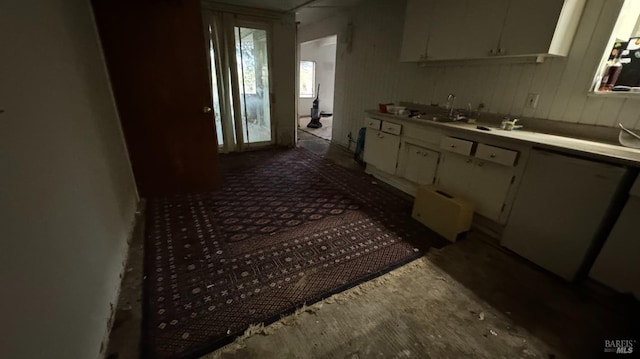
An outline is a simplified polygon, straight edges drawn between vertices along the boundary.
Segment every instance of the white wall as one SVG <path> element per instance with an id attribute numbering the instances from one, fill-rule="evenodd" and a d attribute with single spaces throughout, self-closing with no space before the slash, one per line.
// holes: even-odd
<path id="1" fill-rule="evenodd" d="M 0 332 L 0 357 L 16 359 L 49 358 L 97 358 L 111 312 L 110 305 L 116 302 L 127 244 L 137 203 L 135 186 L 88 0 L 6 0 L 0 4 L 0 42 L 2 49 L 0 60 L 0 106 L 6 112 L 0 115 L 0 249 L 0 317 L 2 321 Z"/>
<path id="2" fill-rule="evenodd" d="M 336 58 L 336 51 L 337 45 L 334 40 L 330 37 L 303 43 L 300 46 L 300 61 L 313 61 L 316 63 L 314 96 L 318 84 L 320 84 L 319 109 L 327 113 L 333 113 L 335 72 Z M 309 116 L 314 98 L 299 98 L 298 105 L 300 116 Z"/>
<path id="3" fill-rule="evenodd" d="M 295 14 L 288 14 L 283 16 L 280 20 L 274 22 L 273 31 L 272 70 L 273 92 L 275 96 L 272 111 L 273 117 L 276 122 L 276 141 L 278 145 L 287 146 L 295 146 L 295 132 L 297 127 L 296 96 L 297 92 L 296 69 L 297 64 L 296 57 L 297 48 Z"/>
<path id="4" fill-rule="evenodd" d="M 370 0 L 357 7 L 316 23 L 299 27 L 298 38 L 300 43 L 334 34 L 338 36 L 336 63 L 334 103 L 334 116 L 332 141 L 347 146 L 349 132 L 355 139 L 362 122 L 365 109 L 376 108 L 378 103 L 391 101 L 397 94 L 401 64 L 398 60 L 402 35 L 402 27 L 404 15 L 404 1 L 388 0 Z M 347 41 L 349 37 L 347 25 L 353 23 L 352 47 L 350 52 Z"/>
<path id="5" fill-rule="evenodd" d="M 612 127 L 619 122 L 640 130 L 640 100 L 586 95 L 604 52 L 622 1 L 618 0 L 588 0 L 569 57 L 548 59 L 544 64 L 524 63 L 492 63 L 487 61 L 449 62 L 422 67 L 412 63 L 399 63 L 399 57 L 403 28 L 405 1 L 373 0 L 320 22 L 300 27 L 298 37 L 301 42 L 331 34 L 338 33 L 333 141 L 346 146 L 349 132 L 355 137 L 362 124 L 365 109 L 376 108 L 379 102 L 406 101 L 428 104 L 433 102 L 444 103 L 447 93 L 454 93 L 458 96 L 457 104 L 463 106 L 470 102 L 475 106 L 482 101 L 490 112 Z M 540 98 L 536 110 L 524 109 L 527 93 L 540 93 Z M 346 31 L 348 22 L 353 24 L 352 51 L 348 51 Z"/>

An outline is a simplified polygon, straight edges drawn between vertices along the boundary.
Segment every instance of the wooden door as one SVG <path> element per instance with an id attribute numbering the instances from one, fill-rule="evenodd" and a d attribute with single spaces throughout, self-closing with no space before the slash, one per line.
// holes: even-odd
<path id="1" fill-rule="evenodd" d="M 102 45 L 139 192 L 144 196 L 164 195 L 215 190 L 220 184 L 218 170 L 216 138 L 213 113 L 206 109 L 212 107 L 211 87 L 209 81 L 206 47 L 199 0 L 172 1 L 168 0 L 92 0 Z"/>

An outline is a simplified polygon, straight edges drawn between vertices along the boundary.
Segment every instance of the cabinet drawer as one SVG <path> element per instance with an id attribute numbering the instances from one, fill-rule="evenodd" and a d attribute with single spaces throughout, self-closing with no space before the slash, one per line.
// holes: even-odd
<path id="1" fill-rule="evenodd" d="M 463 140 L 451 137 L 443 137 L 440 143 L 440 148 L 456 153 L 463 155 L 470 155 L 473 145 L 472 141 Z"/>
<path id="2" fill-rule="evenodd" d="M 484 160 L 489 161 L 507 166 L 514 166 L 518 153 L 518 152 L 488 145 L 484 144 L 479 144 L 476 151 L 475 156 L 476 157 Z"/>
<path id="3" fill-rule="evenodd" d="M 369 118 L 365 118 L 365 127 L 370 128 L 376 130 L 380 130 L 381 124 L 382 121 L 377 119 Z"/>
<path id="4" fill-rule="evenodd" d="M 399 135 L 401 134 L 402 125 L 389 122 L 385 121 L 382 122 L 381 130 L 384 132 L 392 134 Z"/>

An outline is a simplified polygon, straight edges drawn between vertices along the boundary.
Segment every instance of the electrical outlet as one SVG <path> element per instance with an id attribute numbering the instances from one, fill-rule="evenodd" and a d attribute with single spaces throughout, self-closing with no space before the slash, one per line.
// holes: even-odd
<path id="1" fill-rule="evenodd" d="M 529 93 L 527 96 L 525 104 L 525 108 L 530 109 L 535 109 L 537 105 L 539 98 L 539 94 L 537 93 Z"/>

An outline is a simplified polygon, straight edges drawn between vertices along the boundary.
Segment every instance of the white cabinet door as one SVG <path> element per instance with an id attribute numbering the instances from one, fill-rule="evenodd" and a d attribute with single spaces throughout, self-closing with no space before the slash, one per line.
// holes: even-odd
<path id="1" fill-rule="evenodd" d="M 586 0 L 413 0 L 409 0 L 406 11 L 401 57 L 401 61 L 420 61 L 433 60 L 485 58 L 495 56 L 515 56 L 548 54 L 566 56 L 573 40 Z"/>
<path id="2" fill-rule="evenodd" d="M 510 0 L 510 3 L 500 41 L 501 55 L 505 55 L 510 56 L 515 55 L 538 54 L 548 53 L 556 28 L 563 5 L 565 0 Z"/>
<path id="3" fill-rule="evenodd" d="M 413 62 L 421 61 L 425 60 L 429 35 L 429 26 L 431 22 L 431 15 L 433 11 L 433 0 L 409 0 L 406 8 L 402 47 L 401 50 L 400 61 Z"/>
<path id="4" fill-rule="evenodd" d="M 460 58 L 481 58 L 497 54 L 498 45 L 507 11 L 509 4 L 509 0 L 484 0 L 482 1 L 469 1 L 465 11 L 464 20 L 457 24 L 464 30 L 464 37 L 459 40 L 458 45 L 461 49 Z"/>
<path id="5" fill-rule="evenodd" d="M 438 152 L 430 150 L 420 146 L 414 145 L 409 143 L 405 143 L 399 163 L 400 174 L 406 179 L 420 185 L 432 184 L 434 181 L 440 155 Z"/>
<path id="6" fill-rule="evenodd" d="M 391 174 L 395 174 L 400 141 L 400 136 L 393 135 L 370 129 L 367 129 L 365 139 L 364 161 L 380 170 Z"/>
<path id="7" fill-rule="evenodd" d="M 513 181 L 513 167 L 509 167 L 494 163 L 476 159 L 474 162 L 474 167 L 470 182 L 468 194 L 470 200 L 476 202 L 475 212 L 494 221 L 499 222 L 510 189 Z"/>
<path id="8" fill-rule="evenodd" d="M 445 189 L 474 202 L 475 206 L 475 212 L 497 222 L 502 223 L 501 218 L 502 211 L 512 184 L 514 168 L 468 157 L 446 152 L 442 154 L 442 158 L 438 168 L 437 183 Z"/>
<path id="9" fill-rule="evenodd" d="M 454 194 L 466 197 L 469 189 L 470 180 L 474 167 L 473 160 L 469 157 L 460 155 L 453 153 L 447 152 L 442 154 L 441 162 L 440 162 L 437 173 L 437 184 Z"/>
<path id="10" fill-rule="evenodd" d="M 467 34 L 465 29 L 461 26 L 460 17 L 464 14 L 467 4 L 467 0 L 436 0 L 434 8 L 433 17 L 429 34 L 429 41 L 427 51 L 427 57 L 429 60 L 450 59 L 461 58 L 462 49 L 466 44 L 465 38 Z"/>

